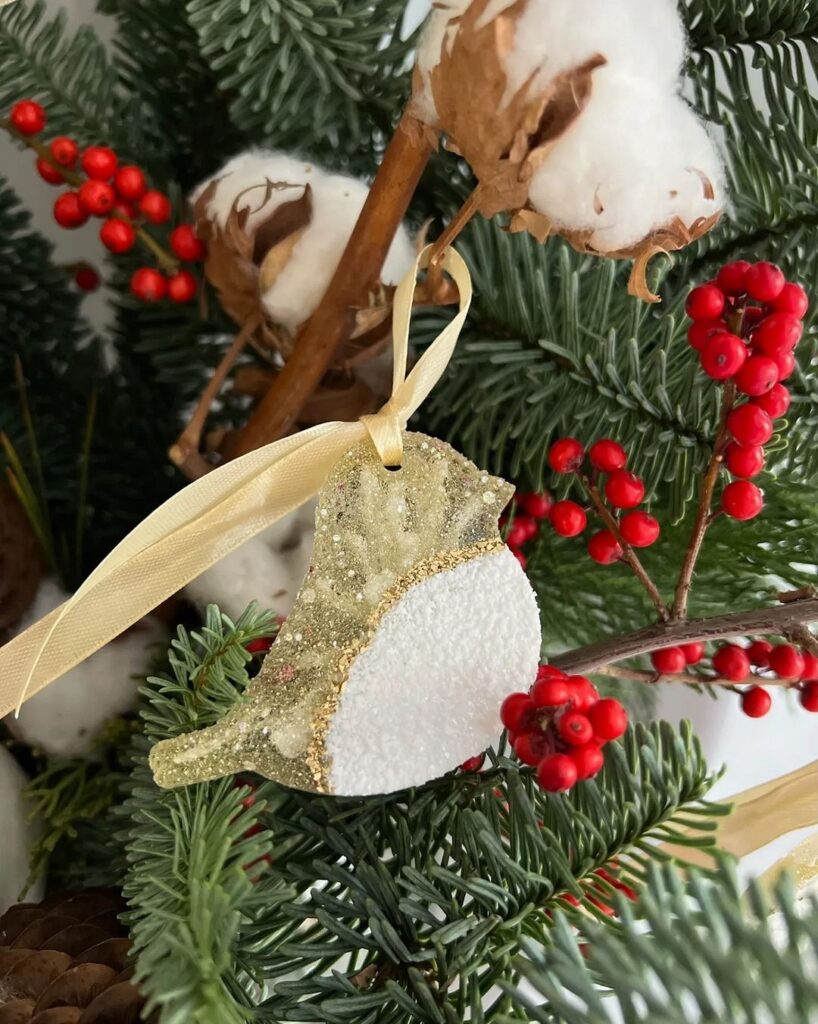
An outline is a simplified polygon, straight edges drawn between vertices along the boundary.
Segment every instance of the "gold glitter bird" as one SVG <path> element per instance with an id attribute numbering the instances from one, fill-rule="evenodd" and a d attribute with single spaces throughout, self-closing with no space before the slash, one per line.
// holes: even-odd
<path id="1" fill-rule="evenodd" d="M 537 602 L 523 571 L 498 534 L 498 517 L 514 491 L 509 484 L 482 471 L 444 442 L 419 434 L 403 433 L 404 461 L 397 471 L 385 468 L 369 440 L 356 446 L 343 457 L 320 490 L 312 562 L 293 609 L 245 696 L 227 716 L 210 728 L 158 743 L 149 759 L 158 785 L 169 787 L 251 770 L 295 788 L 347 795 L 393 792 L 437 777 L 494 743 L 500 734 L 499 705 L 508 691 L 525 688 L 535 679 L 541 640 Z"/>

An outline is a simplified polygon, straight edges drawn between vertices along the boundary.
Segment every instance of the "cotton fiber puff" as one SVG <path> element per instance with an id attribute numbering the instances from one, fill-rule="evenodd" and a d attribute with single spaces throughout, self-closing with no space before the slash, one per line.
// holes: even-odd
<path id="1" fill-rule="evenodd" d="M 327 288 L 368 194 L 368 185 L 355 177 L 332 173 L 311 162 L 281 152 L 252 150 L 234 158 L 211 178 L 197 188 L 191 198 L 194 203 L 210 185 L 212 190 L 206 207 L 208 216 L 224 230 L 238 196 L 240 205 L 251 208 L 245 229 L 251 234 L 279 208 L 303 195 L 305 186 L 309 185 L 312 208 L 310 220 L 300 233 L 271 287 L 262 291 L 261 302 L 270 319 L 293 333 L 315 310 Z M 414 258 L 413 244 L 407 229 L 401 225 L 387 254 L 381 277 L 383 284 L 397 284 L 411 266 Z M 265 201 L 265 181 L 286 185 L 272 190 Z"/>
<path id="2" fill-rule="evenodd" d="M 431 13 L 418 53 L 414 113 L 444 131 L 452 144 L 471 164 L 479 180 L 477 205 L 487 216 L 502 210 L 523 215 L 512 220 L 512 231 L 526 228 L 539 237 L 558 230 L 580 249 L 633 257 L 650 244 L 662 249 L 679 248 L 711 227 L 725 202 L 722 162 L 709 135 L 679 92 L 685 38 L 674 0 L 448 0 Z"/>
<path id="3" fill-rule="evenodd" d="M 253 600 L 263 609 L 268 609 L 285 618 L 290 611 L 309 566 L 314 528 L 315 502 L 310 502 L 230 553 L 185 587 L 185 594 L 203 612 L 209 604 L 215 604 L 235 621 Z"/>
<path id="4" fill-rule="evenodd" d="M 0 915 L 17 902 L 28 878 L 31 849 L 42 829 L 31 819 L 32 805 L 23 793 L 28 779 L 10 752 L 0 746 L 0 817 L 3 827 L 3 834 L 0 846 Z M 42 898 L 44 887 L 44 879 L 42 875 L 26 893 L 26 898 L 33 902 Z M 2 986 L 0 984 L 0 1005 L 3 1000 Z"/>
<path id="5" fill-rule="evenodd" d="M 154 618 L 144 618 L 120 637 L 108 644 L 25 702 L 17 719 L 8 716 L 6 721 L 17 737 L 53 756 L 82 757 L 92 753 L 97 735 L 106 721 L 129 711 L 136 706 L 139 688 L 148 672 L 153 645 L 165 641 L 167 633 L 164 625 Z M 44 580 L 33 603 L 18 628 L 20 632 L 52 611 L 70 596 L 54 580 Z"/>

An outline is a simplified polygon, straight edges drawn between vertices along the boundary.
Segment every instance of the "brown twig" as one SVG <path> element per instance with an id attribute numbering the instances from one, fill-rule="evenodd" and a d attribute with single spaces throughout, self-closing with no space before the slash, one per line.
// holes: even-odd
<path id="1" fill-rule="evenodd" d="M 252 318 L 241 329 L 219 362 L 198 401 L 192 416 L 180 436 L 168 451 L 169 458 L 189 480 L 197 479 L 209 471 L 212 467 L 203 457 L 199 451 L 202 432 L 212 404 L 218 395 L 227 375 L 261 321 Z"/>
<path id="2" fill-rule="evenodd" d="M 8 119 L 0 119 L 0 127 L 22 144 L 36 153 L 42 159 L 49 164 L 61 174 L 66 183 L 75 187 L 82 185 L 85 179 L 81 175 L 69 168 L 63 166 L 55 161 L 48 147 L 35 138 L 17 131 Z M 121 219 L 132 225 L 140 242 L 152 253 L 162 269 L 168 273 L 175 273 L 179 267 L 179 262 L 172 254 L 165 249 L 146 231 L 129 218 L 120 214 L 115 214 Z"/>
<path id="3" fill-rule="evenodd" d="M 229 436 L 223 453 L 226 458 L 236 457 L 281 437 L 295 422 L 302 407 L 317 386 L 338 350 L 348 338 L 354 326 L 356 310 L 376 284 L 386 255 L 437 141 L 433 133 L 410 113 L 405 111 L 388 145 L 363 208 L 328 288 L 317 310 L 299 332 L 292 352 L 283 369 L 244 427 Z"/>
<path id="4" fill-rule="evenodd" d="M 580 472 L 578 476 L 597 513 L 616 539 L 623 551 L 622 559 L 631 569 L 646 591 L 658 613 L 661 621 L 667 621 L 671 615 L 656 586 L 633 549 L 624 539 L 620 531 L 618 522 L 605 503 L 596 484 L 592 482 L 590 478 Z"/>
<path id="5" fill-rule="evenodd" d="M 671 616 L 675 620 L 683 620 L 687 614 L 688 600 L 695 568 L 702 546 L 706 532 L 715 517 L 711 513 L 713 495 L 723 461 L 724 451 L 729 439 L 726 423 L 734 402 L 736 392 L 735 385 L 731 380 L 725 387 L 720 420 L 712 455 L 703 479 L 694 525 L 686 551 L 675 592 Z"/>
<path id="6" fill-rule="evenodd" d="M 818 621 L 818 598 L 808 598 L 768 608 L 727 614 L 704 619 L 676 620 L 651 624 L 628 634 L 591 644 L 557 656 L 550 660 L 557 667 L 573 673 L 592 672 L 617 662 L 662 648 L 688 642 L 705 641 L 731 636 L 750 635 L 787 635 L 809 623 Z"/>
<path id="7" fill-rule="evenodd" d="M 595 674 L 624 680 L 651 684 L 664 682 L 688 685 L 705 685 L 721 687 L 728 689 L 736 689 L 735 681 L 716 676 L 699 675 L 694 673 L 666 673 L 658 674 L 653 671 L 631 669 L 614 665 L 609 665 L 595 670 Z M 777 686 L 790 687 L 798 680 L 773 678 L 749 677 L 745 683 L 757 682 L 764 686 Z"/>
<path id="8" fill-rule="evenodd" d="M 445 249 L 452 244 L 478 211 L 478 186 L 469 195 L 438 238 L 432 244 L 432 249 L 429 260 L 430 269 L 435 268 Z"/>

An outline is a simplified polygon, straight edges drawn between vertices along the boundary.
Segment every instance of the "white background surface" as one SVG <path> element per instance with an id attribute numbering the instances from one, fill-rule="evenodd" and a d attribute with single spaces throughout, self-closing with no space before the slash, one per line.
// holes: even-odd
<path id="1" fill-rule="evenodd" d="M 776 693 L 772 712 L 764 719 L 752 720 L 741 714 L 736 700 L 727 695 L 716 701 L 680 688 L 663 686 L 659 696 L 659 715 L 674 723 L 685 717 L 691 720 L 712 766 L 727 765 L 727 772 L 713 792 L 713 797 L 722 798 L 790 771 L 818 757 L 818 716 L 803 712 L 792 694 Z M 93 223 L 76 232 L 58 230 L 50 215 L 50 204 L 56 191 L 51 189 L 34 174 L 30 155 L 21 152 L 4 135 L 0 139 L 0 167 L 32 211 L 35 227 L 57 243 L 57 258 L 66 261 L 99 253 L 100 247 L 94 236 L 97 229 Z M 66 8 L 71 26 L 93 22 L 103 40 L 109 41 L 112 35 L 111 21 L 96 14 L 93 0 L 49 0 L 49 8 Z M 746 859 L 747 872 L 762 870 L 794 845 L 802 835 L 795 834 Z M 98 325 L 105 321 L 105 297 L 102 291 L 85 300 L 89 317 Z M 414 21 L 428 0 L 409 0 L 409 15 Z M 816 816 L 818 820 L 818 797 L 816 793 Z"/>

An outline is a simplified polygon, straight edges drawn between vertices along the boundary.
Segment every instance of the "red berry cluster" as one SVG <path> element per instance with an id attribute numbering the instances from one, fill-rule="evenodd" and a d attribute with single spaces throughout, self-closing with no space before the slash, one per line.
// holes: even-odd
<path id="1" fill-rule="evenodd" d="M 105 219 L 99 233 L 103 245 L 113 254 L 123 254 L 132 250 L 137 241 L 137 231 L 141 224 L 161 225 L 168 222 L 172 213 L 172 202 L 163 192 L 149 188 L 144 171 L 136 165 L 120 165 L 117 154 L 106 146 L 89 146 L 82 151 L 73 139 L 59 135 L 48 143 L 47 155 L 37 157 L 36 168 L 41 177 L 51 185 L 75 184 L 74 188 L 60 194 L 54 203 L 53 212 L 56 222 L 63 228 L 72 229 L 82 226 L 91 216 Z M 179 269 L 167 276 L 153 266 L 135 270 L 130 283 L 132 293 L 143 302 L 156 302 L 166 297 L 177 303 L 187 303 L 195 297 L 198 289 L 197 279 L 189 270 Z M 41 105 L 32 100 L 22 100 L 11 108 L 10 123 L 18 133 L 28 136 L 40 133 L 46 125 L 46 113 Z M 183 224 L 170 231 L 169 244 L 176 258 L 185 262 L 197 262 L 204 258 L 205 248 L 191 224 Z M 76 286 L 85 291 L 95 290 L 100 278 L 92 268 L 81 267 L 75 275 Z"/>
<path id="2" fill-rule="evenodd" d="M 742 690 L 735 688 L 741 699 L 742 710 L 750 717 L 759 718 L 767 714 L 772 704 L 771 694 L 762 685 L 773 677 L 787 681 L 790 688 L 798 689 L 802 706 L 807 711 L 818 712 L 818 656 L 787 643 L 774 645 L 765 640 L 755 640 L 746 647 L 732 643 L 721 644 L 710 657 L 713 670 L 716 676 L 737 684 L 751 681 L 751 685 Z M 656 672 L 662 674 L 683 672 L 687 666 L 700 663 L 705 657 L 705 648 L 703 643 L 688 643 L 651 652 L 651 661 Z M 702 675 L 701 680 L 705 684 L 709 677 Z"/>
<path id="3" fill-rule="evenodd" d="M 773 435 L 773 421 L 787 413 L 791 396 L 783 382 L 791 376 L 796 366 L 793 352 L 803 333 L 802 319 L 808 308 L 808 296 L 800 285 L 786 280 L 782 271 L 772 263 L 736 261 L 723 266 L 714 280 L 691 290 L 685 308 L 693 322 L 687 334 L 691 346 L 698 351 L 702 368 L 710 377 L 721 382 L 731 382 L 737 393 L 748 399 L 730 410 L 726 425 L 732 440 L 724 450 L 724 464 L 736 479 L 725 487 L 721 503 L 723 513 L 742 521 L 754 518 L 763 508 L 763 492 L 749 480 L 763 470 L 765 463 L 763 447 Z"/>
<path id="4" fill-rule="evenodd" d="M 500 716 L 515 754 L 523 763 L 537 767 L 537 777 L 541 787 L 550 792 L 568 791 L 579 781 L 595 777 L 604 764 L 603 745 L 624 735 L 628 722 L 627 712 L 619 702 L 610 698 L 602 699 L 590 680 L 580 675 L 570 676 L 552 666 L 544 665 L 539 668 L 537 679 L 528 693 L 519 692 L 509 695 L 501 705 Z"/>
<path id="5" fill-rule="evenodd" d="M 613 439 L 605 438 L 595 442 L 586 453 L 591 469 L 593 486 L 599 474 L 606 476 L 603 492 L 617 522 L 620 537 L 631 547 L 639 548 L 651 546 L 660 536 L 660 525 L 654 517 L 636 508 L 643 500 L 645 493 L 645 483 L 635 474 L 626 469 L 627 452 Z M 548 455 L 549 466 L 559 474 L 582 473 L 586 457 L 585 447 L 577 440 L 569 437 L 558 440 L 551 446 Z M 555 503 L 550 510 L 549 519 L 556 533 L 566 537 L 574 537 L 583 532 L 587 524 L 587 513 L 584 507 L 571 500 L 562 500 Z M 611 564 L 623 556 L 622 544 L 609 528 L 594 533 L 588 540 L 587 549 L 591 558 L 601 564 Z"/>
<path id="6" fill-rule="evenodd" d="M 536 537 L 539 533 L 542 520 L 547 518 L 553 504 L 553 500 L 548 492 L 518 492 L 514 497 L 513 518 L 506 532 L 505 541 L 521 565 L 525 569 L 527 560 L 522 550 L 523 545 Z M 506 516 L 500 519 L 500 527 L 506 527 L 509 521 Z"/>

